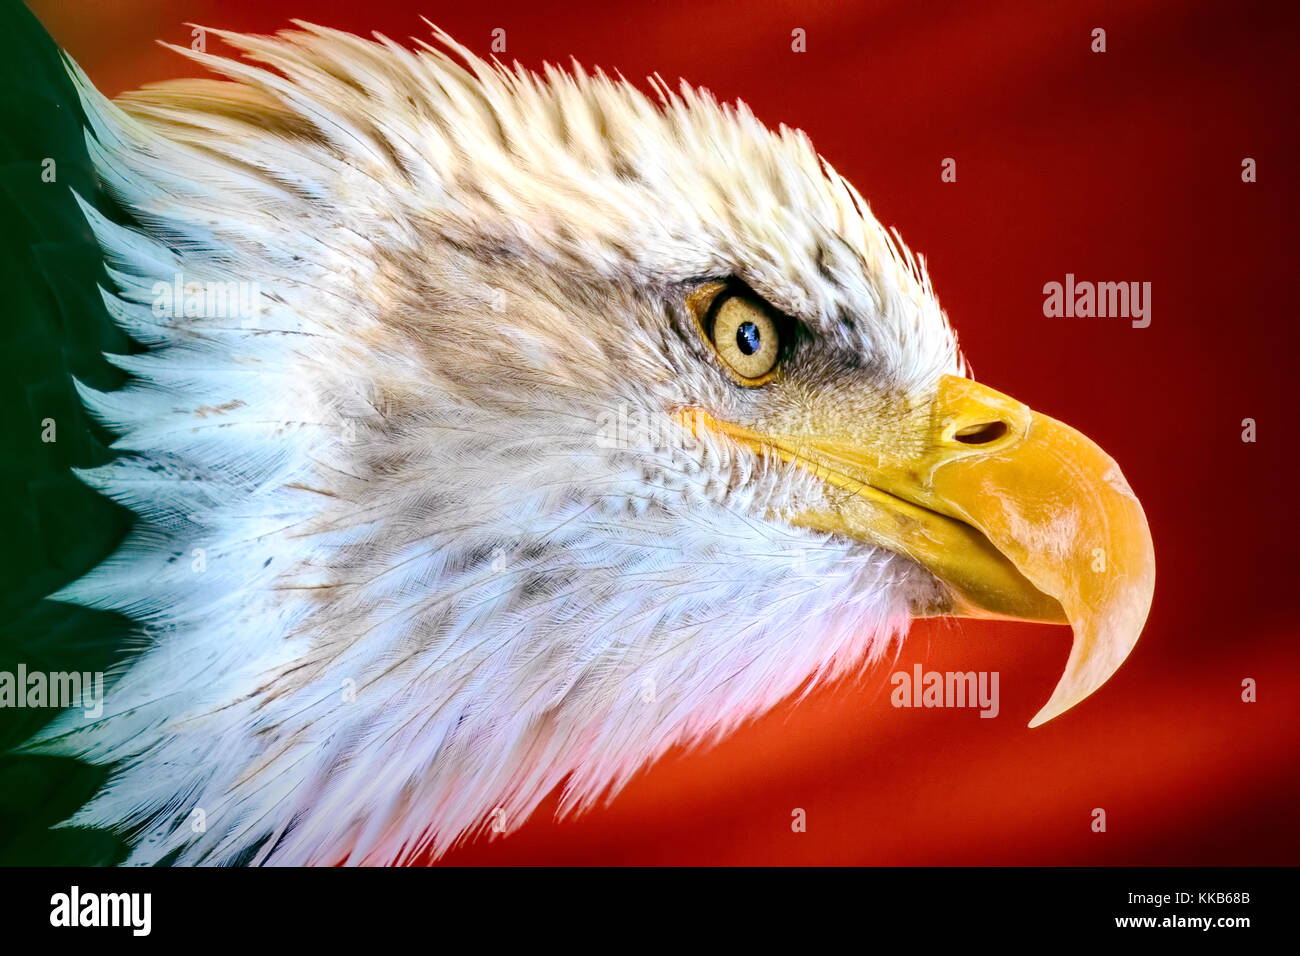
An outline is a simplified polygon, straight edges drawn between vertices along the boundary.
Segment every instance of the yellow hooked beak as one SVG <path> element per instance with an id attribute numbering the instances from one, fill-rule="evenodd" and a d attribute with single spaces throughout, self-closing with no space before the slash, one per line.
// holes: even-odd
<path id="1" fill-rule="evenodd" d="M 919 613 L 1071 624 L 1075 637 L 1065 671 L 1049 701 L 1029 723 L 1033 728 L 1068 710 L 1103 684 L 1124 661 L 1139 637 L 1151 604 L 1155 575 L 1153 546 L 1143 510 L 1113 460 L 1079 432 L 989 388 L 961 377 L 943 376 L 934 400 L 914 407 L 883 425 L 863 420 L 850 400 L 794 423 L 775 423 L 771 435 L 720 421 L 698 411 L 687 422 L 806 468 L 825 483 L 828 507 L 785 516 L 797 525 L 868 541 L 912 558 L 946 585 L 947 599 Z"/>

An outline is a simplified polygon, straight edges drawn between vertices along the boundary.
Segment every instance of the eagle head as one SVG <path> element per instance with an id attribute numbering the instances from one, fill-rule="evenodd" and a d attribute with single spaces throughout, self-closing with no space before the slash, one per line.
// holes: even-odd
<path id="1" fill-rule="evenodd" d="M 1065 674 L 1036 724 L 1070 707 L 1104 682 L 1133 647 L 1149 607 L 1155 565 L 1143 512 L 1113 461 L 1079 433 L 970 378 L 923 267 L 798 131 L 768 129 L 747 109 L 653 79 L 653 99 L 618 77 L 546 68 L 541 75 L 484 62 L 443 34 L 414 50 L 303 24 L 274 38 L 219 33 L 244 59 L 179 50 L 225 78 L 170 82 L 108 102 L 73 68 L 89 124 L 88 147 L 105 189 L 135 221 L 128 228 L 84 206 L 110 267 L 109 313 L 147 349 L 110 359 L 133 376 L 124 390 L 81 394 L 117 436 L 118 458 L 81 476 L 140 515 L 135 531 L 112 558 L 56 596 L 138 618 L 148 643 L 117 679 L 99 719 L 67 713 L 35 745 L 118 768 L 74 822 L 131 831 L 136 862 L 378 863 L 441 851 L 492 821 L 510 830 L 561 784 L 564 810 L 589 806 L 672 746 L 711 740 L 790 695 L 877 659 L 916 616 L 959 615 L 1070 623 L 1076 636 Z"/>

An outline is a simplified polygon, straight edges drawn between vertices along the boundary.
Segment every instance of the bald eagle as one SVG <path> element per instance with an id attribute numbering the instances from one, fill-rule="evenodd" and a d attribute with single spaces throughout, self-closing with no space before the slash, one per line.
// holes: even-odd
<path id="1" fill-rule="evenodd" d="M 131 834 L 131 863 L 379 864 L 439 853 L 486 827 L 514 829 L 558 786 L 564 811 L 590 807 L 672 746 L 709 742 L 790 695 L 878 660 L 916 617 L 950 615 L 1071 624 L 1075 638 L 1063 678 L 1033 724 L 1055 717 L 1098 688 L 1130 653 L 1147 617 L 1155 574 L 1145 515 L 1114 461 L 1078 432 L 971 378 L 923 266 L 797 130 L 765 128 L 746 107 L 652 78 L 653 96 L 602 72 L 527 71 L 484 61 L 440 31 L 413 49 L 300 23 L 275 38 L 214 31 L 243 57 L 176 49 L 223 78 L 168 82 L 108 101 L 69 60 L 95 176 L 121 216 L 78 198 L 107 266 L 106 310 L 138 346 L 107 357 L 130 378 L 120 390 L 77 385 L 82 402 L 115 437 L 115 458 L 78 476 L 137 516 L 132 532 L 109 558 L 53 595 L 55 601 L 124 613 L 139 626 L 143 646 L 117 674 L 101 715 L 67 710 L 27 746 L 113 768 L 102 788 L 69 822 Z"/>

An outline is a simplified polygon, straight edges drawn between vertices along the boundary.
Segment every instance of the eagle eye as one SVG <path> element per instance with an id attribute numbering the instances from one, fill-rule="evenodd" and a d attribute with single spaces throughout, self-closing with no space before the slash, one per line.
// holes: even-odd
<path id="1" fill-rule="evenodd" d="M 766 383 L 774 372 L 783 351 L 782 330 L 777 318 L 764 303 L 746 295 L 737 293 L 723 295 L 711 310 L 712 320 L 709 326 L 708 337 L 716 353 L 727 368 L 741 384 L 754 386 Z"/>

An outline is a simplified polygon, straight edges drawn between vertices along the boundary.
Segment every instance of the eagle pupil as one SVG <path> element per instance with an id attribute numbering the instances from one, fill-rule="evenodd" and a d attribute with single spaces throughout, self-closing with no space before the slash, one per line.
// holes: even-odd
<path id="1" fill-rule="evenodd" d="M 758 351 L 761 345 L 759 330 L 753 322 L 746 321 L 740 324 L 737 330 L 736 337 L 737 346 L 744 355 L 752 355 Z"/>

